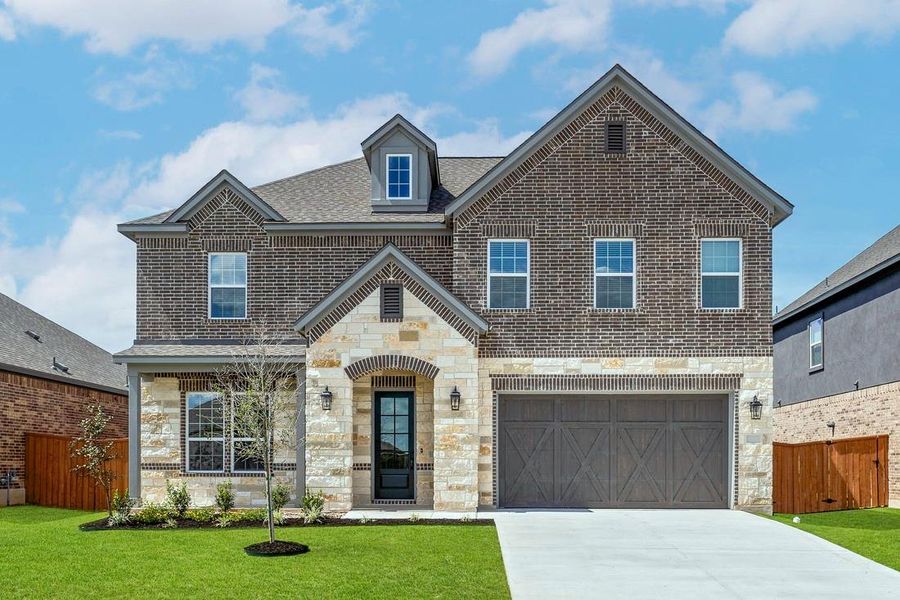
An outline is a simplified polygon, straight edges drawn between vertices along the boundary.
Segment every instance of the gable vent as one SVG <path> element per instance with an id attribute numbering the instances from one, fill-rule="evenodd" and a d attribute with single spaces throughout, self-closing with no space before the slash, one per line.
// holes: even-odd
<path id="1" fill-rule="evenodd" d="M 606 153 L 625 153 L 626 149 L 625 122 L 606 122 Z"/>
<path id="2" fill-rule="evenodd" d="M 402 320 L 402 286 L 398 284 L 390 284 L 381 286 L 381 321 Z"/>

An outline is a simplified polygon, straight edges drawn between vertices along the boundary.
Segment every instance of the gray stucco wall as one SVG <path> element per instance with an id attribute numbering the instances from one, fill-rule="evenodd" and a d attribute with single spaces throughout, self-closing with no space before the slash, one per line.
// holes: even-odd
<path id="1" fill-rule="evenodd" d="M 854 390 L 858 380 L 860 389 L 900 380 L 900 268 L 895 268 L 861 285 L 852 291 L 776 326 L 774 330 L 774 401 L 785 405 Z M 808 323 L 820 315 L 824 316 L 824 368 L 811 373 L 808 364 Z"/>

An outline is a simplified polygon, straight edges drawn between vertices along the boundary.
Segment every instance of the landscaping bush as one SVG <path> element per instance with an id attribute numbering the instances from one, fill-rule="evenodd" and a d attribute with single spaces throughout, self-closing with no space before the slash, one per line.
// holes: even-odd
<path id="1" fill-rule="evenodd" d="M 234 508 L 235 502 L 235 495 L 232 482 L 230 480 L 221 482 L 217 485 L 217 489 L 215 501 L 217 506 L 222 513 L 227 513 Z"/>
<path id="2" fill-rule="evenodd" d="M 185 514 L 186 518 L 203 524 L 211 523 L 216 520 L 217 512 L 216 507 L 201 507 L 187 510 Z"/>
<path id="3" fill-rule="evenodd" d="M 291 487 L 280 481 L 276 482 L 271 491 L 272 495 L 272 505 L 273 511 L 281 511 L 290 500 Z"/>
<path id="4" fill-rule="evenodd" d="M 132 498 L 130 498 L 127 492 L 121 493 L 116 489 L 112 497 L 111 508 L 111 514 L 108 519 L 109 526 L 119 526 L 127 524 L 131 521 L 131 513 L 136 501 Z"/>
<path id="5" fill-rule="evenodd" d="M 183 519 L 190 506 L 191 499 L 186 487 L 186 483 L 182 481 L 177 484 L 174 484 L 167 480 L 166 485 L 167 490 L 166 497 L 166 503 L 175 517 Z"/>
<path id="6" fill-rule="evenodd" d="M 139 512 L 132 516 L 132 520 L 137 523 L 148 525 L 155 525 L 163 523 L 169 518 L 169 509 L 164 505 L 157 503 L 148 501 L 143 506 Z"/>
<path id="7" fill-rule="evenodd" d="M 250 509 L 238 511 L 236 513 L 240 522 L 265 522 L 267 519 L 267 510 L 264 508 L 258 508 L 256 509 Z"/>
<path id="8" fill-rule="evenodd" d="M 301 502 L 303 513 L 303 519 L 305 523 L 315 523 L 321 521 L 324 508 L 325 500 L 324 493 L 320 490 L 314 494 L 308 490 L 304 495 Z"/>

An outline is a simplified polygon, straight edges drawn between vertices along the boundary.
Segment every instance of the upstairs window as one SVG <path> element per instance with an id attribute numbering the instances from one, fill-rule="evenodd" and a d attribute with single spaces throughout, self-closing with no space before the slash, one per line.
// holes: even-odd
<path id="1" fill-rule="evenodd" d="M 635 249 L 633 240 L 613 239 L 595 240 L 594 248 L 595 278 L 595 294 L 594 307 L 601 309 L 630 309 L 635 307 Z"/>
<path id="2" fill-rule="evenodd" d="M 817 369 L 823 367 L 824 350 L 823 327 L 824 324 L 822 316 L 811 321 L 808 326 L 809 354 L 809 365 L 810 369 Z"/>
<path id="3" fill-rule="evenodd" d="M 209 255 L 209 273 L 208 288 L 209 306 L 209 317 L 215 319 L 241 319 L 246 318 L 247 303 L 247 255 L 243 253 L 214 253 Z"/>
<path id="4" fill-rule="evenodd" d="M 187 412 L 186 451 L 187 457 L 187 471 L 194 472 L 221 472 L 224 468 L 224 419 L 222 398 L 220 394 L 209 392 L 190 392 L 186 394 Z"/>
<path id="5" fill-rule="evenodd" d="M 732 309 L 741 307 L 741 290 L 742 286 L 741 263 L 741 239 L 703 239 L 701 243 L 701 307 L 705 309 Z"/>
<path id="6" fill-rule="evenodd" d="M 488 245 L 488 308 L 495 309 L 524 309 L 529 307 L 530 254 L 528 240 L 489 240 Z"/>
<path id="7" fill-rule="evenodd" d="M 387 199 L 411 199 L 411 170 L 412 154 L 388 154 L 386 159 L 387 161 Z"/>

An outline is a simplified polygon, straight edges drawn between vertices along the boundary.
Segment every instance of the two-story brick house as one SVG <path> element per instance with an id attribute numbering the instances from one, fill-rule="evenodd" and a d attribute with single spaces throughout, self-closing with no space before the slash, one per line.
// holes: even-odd
<path id="1" fill-rule="evenodd" d="M 264 323 L 286 339 L 278 351 L 297 363 L 298 450 L 279 456 L 279 475 L 302 490 L 324 490 L 333 511 L 380 504 L 412 504 L 452 512 L 487 507 L 732 507 L 771 510 L 771 231 L 793 208 L 617 65 L 506 157 L 443 157 L 430 137 L 398 115 L 362 142 L 362 157 L 250 189 L 225 171 L 175 210 L 119 226 L 137 245 L 137 340 L 116 358 L 129 366 L 133 494 L 157 499 L 166 479 L 185 478 L 198 501 L 209 500 L 222 478 L 233 478 L 244 503 L 262 502 L 261 479 L 235 460 L 222 408 L 229 400 L 212 393 L 210 372 L 236 356 L 236 346 Z"/>

